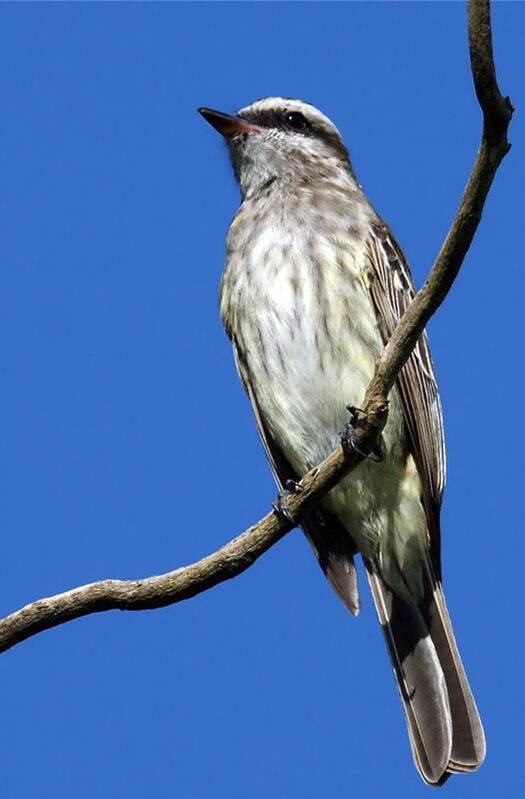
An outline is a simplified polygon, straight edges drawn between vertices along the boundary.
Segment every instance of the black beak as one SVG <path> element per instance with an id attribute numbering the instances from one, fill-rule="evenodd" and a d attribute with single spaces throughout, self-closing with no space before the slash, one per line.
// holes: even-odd
<path id="1" fill-rule="evenodd" d="M 241 118 L 210 109 L 206 108 L 199 108 L 198 111 L 204 118 L 211 125 L 225 138 L 230 138 L 239 134 L 255 132 L 261 129 L 259 127 Z"/>

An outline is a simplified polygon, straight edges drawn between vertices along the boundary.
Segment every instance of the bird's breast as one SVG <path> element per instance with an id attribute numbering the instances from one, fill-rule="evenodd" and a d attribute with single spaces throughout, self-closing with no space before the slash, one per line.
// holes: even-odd
<path id="1" fill-rule="evenodd" d="M 334 448 L 347 415 L 346 403 L 360 404 L 382 344 L 377 317 L 370 298 L 368 287 L 370 264 L 365 243 L 365 235 L 343 219 L 339 225 L 313 214 L 297 223 L 298 215 L 284 209 L 278 214 L 268 214 L 250 229 L 249 214 L 241 228 L 235 222 L 228 237 L 228 257 L 221 287 L 221 314 L 227 328 L 235 339 L 249 370 L 258 403 L 268 426 L 298 471 L 311 467 Z"/>
<path id="2" fill-rule="evenodd" d="M 348 418 L 347 404 L 360 405 L 383 345 L 378 317 L 370 296 L 371 263 L 366 244 L 368 229 L 358 225 L 336 224 L 332 215 L 327 225 L 318 215 L 304 216 L 300 225 L 296 214 L 265 214 L 254 223 L 253 215 L 237 215 L 227 239 L 227 260 L 220 291 L 221 316 L 242 360 L 245 381 L 249 383 L 268 433 L 299 476 L 323 460 L 339 443 L 339 434 Z M 396 389 L 391 392 L 389 418 L 382 437 L 383 464 L 364 462 L 331 491 L 324 503 L 341 520 L 361 552 L 381 565 L 382 574 L 401 596 L 406 589 L 399 570 L 406 573 L 416 595 L 419 591 L 422 553 L 426 539 L 426 523 L 421 501 L 421 483 L 412 457 L 408 451 L 401 405 Z"/>

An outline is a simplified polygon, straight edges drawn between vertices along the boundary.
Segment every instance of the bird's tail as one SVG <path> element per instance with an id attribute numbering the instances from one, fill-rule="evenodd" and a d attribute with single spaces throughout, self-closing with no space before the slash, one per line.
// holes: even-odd
<path id="1" fill-rule="evenodd" d="M 365 564 L 369 584 L 392 664 L 407 723 L 414 761 L 424 781 L 430 785 L 442 785 L 451 774 L 475 771 L 481 764 L 485 755 L 485 740 L 482 726 L 457 648 L 441 585 L 429 560 L 427 567 L 428 582 L 424 601 L 418 606 L 407 604 L 390 590 L 370 563 Z"/>

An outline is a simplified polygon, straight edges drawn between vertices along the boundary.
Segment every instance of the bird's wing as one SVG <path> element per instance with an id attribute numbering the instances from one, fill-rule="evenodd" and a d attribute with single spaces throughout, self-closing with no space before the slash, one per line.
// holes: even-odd
<path id="1" fill-rule="evenodd" d="M 456 645 L 440 582 L 440 554 L 439 513 L 445 478 L 445 456 L 441 408 L 426 336 L 424 332 L 396 381 L 411 447 L 423 485 L 423 497 L 430 537 L 430 554 L 426 563 L 425 596 L 418 606 L 407 604 L 393 593 L 370 562 L 365 561 L 365 568 L 394 671 L 407 721 L 414 759 L 423 779 L 430 784 L 442 784 L 451 773 L 472 771 L 479 767 L 486 753 L 483 730 Z M 368 244 L 373 270 L 371 285 L 371 296 L 382 323 L 382 332 L 385 343 L 414 296 L 415 292 L 406 260 L 387 226 L 379 221 L 372 228 Z"/>
<path id="2" fill-rule="evenodd" d="M 440 567 L 440 544 L 439 513 L 445 481 L 445 453 L 441 407 L 426 335 L 423 333 L 397 379 L 397 388 L 401 399 L 403 412 L 411 447 L 423 485 L 423 501 L 428 521 L 431 549 L 439 577 Z M 370 290 L 373 302 L 383 323 L 383 337 L 386 342 L 414 296 L 415 291 L 406 259 L 386 224 L 378 221 L 372 228 L 368 243 L 373 272 Z"/>
<path id="3" fill-rule="evenodd" d="M 323 508 L 317 507 L 304 518 L 300 525 L 308 540 L 326 577 L 335 592 L 352 615 L 358 615 L 360 604 L 357 585 L 357 576 L 353 556 L 356 551 L 350 536 L 337 519 Z M 232 338 L 236 367 L 243 387 L 250 401 L 261 440 L 275 478 L 281 490 L 285 489 L 288 481 L 296 481 L 303 475 L 297 475 L 271 436 L 264 422 L 254 390 L 248 367 L 234 338 Z"/>

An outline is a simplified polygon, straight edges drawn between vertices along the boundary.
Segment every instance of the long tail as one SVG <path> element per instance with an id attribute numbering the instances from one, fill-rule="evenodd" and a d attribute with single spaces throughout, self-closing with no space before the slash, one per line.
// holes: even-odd
<path id="1" fill-rule="evenodd" d="M 457 648 L 441 585 L 429 560 L 427 565 L 428 585 L 424 600 L 419 606 L 409 605 L 394 594 L 370 564 L 365 562 L 367 577 L 392 664 L 407 723 L 414 761 L 424 781 L 430 785 L 442 785 L 451 774 L 474 771 L 482 764 L 485 754 L 485 740 L 482 726 Z"/>

